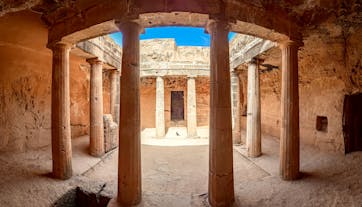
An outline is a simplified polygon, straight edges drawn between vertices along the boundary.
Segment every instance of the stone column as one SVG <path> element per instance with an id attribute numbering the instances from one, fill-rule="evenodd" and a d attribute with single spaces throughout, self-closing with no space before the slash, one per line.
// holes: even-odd
<path id="1" fill-rule="evenodd" d="M 119 145 L 118 178 L 118 191 L 117 204 L 120 206 L 127 206 L 139 204 L 141 200 L 141 169 L 140 116 L 140 43 L 139 36 L 142 30 L 139 24 L 132 22 L 126 22 L 119 26 L 123 36 L 122 72 L 121 79 L 120 118 Z"/>
<path id="2" fill-rule="evenodd" d="M 187 128 L 188 136 L 191 137 L 196 137 L 197 135 L 197 120 L 196 101 L 196 88 L 195 77 L 188 77 L 187 84 Z"/>
<path id="3" fill-rule="evenodd" d="M 155 115 L 156 121 L 155 119 L 156 129 L 156 137 L 164 137 L 165 135 L 165 127 L 164 102 L 164 81 L 162 77 L 158 76 L 156 79 L 156 110 Z"/>
<path id="4" fill-rule="evenodd" d="M 104 138 L 103 115 L 103 98 L 102 75 L 102 62 L 97 58 L 93 58 L 86 61 L 91 65 L 90 74 L 90 144 L 89 151 L 91 155 L 97 157 L 101 156 L 105 153 L 104 146 Z"/>
<path id="5" fill-rule="evenodd" d="M 119 72 L 118 70 L 113 70 L 111 71 L 110 82 L 110 86 L 111 90 L 110 97 L 110 109 L 113 120 L 115 122 L 118 124 L 119 124 L 119 106 L 120 108 L 119 100 L 120 102 L 119 93 L 120 92 L 119 83 L 120 79 Z"/>
<path id="6" fill-rule="evenodd" d="M 211 36 L 210 59 L 210 113 L 209 136 L 209 197 L 209 203 L 213 206 L 231 206 L 234 201 L 233 161 L 232 119 L 231 114 L 230 72 L 229 65 L 229 44 L 228 40 L 229 26 L 226 22 L 214 21 L 208 24 L 207 30 Z"/>
<path id="7" fill-rule="evenodd" d="M 240 124 L 240 82 L 238 74 L 236 71 L 232 71 L 231 76 L 231 93 L 232 113 L 232 117 L 233 141 L 234 144 L 239 144 L 241 143 Z"/>
<path id="8" fill-rule="evenodd" d="M 247 124 L 246 137 L 248 153 L 248 157 L 257 157 L 261 155 L 261 125 L 260 102 L 260 86 L 259 77 L 258 60 L 254 59 L 249 63 L 248 70 L 248 85 L 247 102 L 248 100 L 247 107 Z"/>
<path id="9" fill-rule="evenodd" d="M 242 89 L 242 95 L 243 93 L 242 101 L 243 105 L 242 103 L 241 114 L 243 116 L 247 116 L 247 72 L 243 71 L 242 72 L 241 77 L 240 77 Z"/>
<path id="10" fill-rule="evenodd" d="M 63 43 L 59 43 L 53 46 L 52 80 L 51 117 L 52 150 L 53 168 L 53 177 L 60 179 L 69 179 L 72 175 L 72 152 L 71 139 L 70 116 L 70 102 L 69 79 L 69 53 L 71 46 Z"/>
<path id="11" fill-rule="evenodd" d="M 285 180 L 293 180 L 298 178 L 299 174 L 299 141 L 299 106 L 298 83 L 298 49 L 299 45 L 295 42 L 290 41 L 281 44 L 282 58 L 282 71 L 281 106 L 281 126 L 280 149 L 280 171 L 281 177 Z"/>

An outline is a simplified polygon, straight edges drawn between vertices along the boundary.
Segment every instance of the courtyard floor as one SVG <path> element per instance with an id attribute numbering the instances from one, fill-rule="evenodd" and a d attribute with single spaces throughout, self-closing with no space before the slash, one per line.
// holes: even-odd
<path id="1" fill-rule="evenodd" d="M 300 180 L 289 182 L 281 180 L 278 175 L 279 163 L 279 141 L 271 136 L 263 136 L 262 143 L 263 155 L 258 158 L 250 159 L 244 156 L 246 150 L 241 146 L 234 146 L 234 160 L 235 206 L 347 206 L 362 206 L 362 152 L 353 153 L 346 155 L 322 152 L 310 146 L 301 145 L 301 169 L 303 176 Z M 0 206 L 50 206 L 66 192 L 79 186 L 87 190 L 96 192 L 102 189 L 102 194 L 115 197 L 117 184 L 117 149 L 100 158 L 93 158 L 87 154 L 88 136 L 73 139 L 73 162 L 74 176 L 65 182 L 48 177 L 51 170 L 51 151 L 49 147 L 40 150 L 17 154 L 11 153 L 0 153 Z M 208 156 L 208 147 L 204 139 L 194 140 L 192 145 L 176 144 L 169 146 L 157 146 L 157 142 L 166 142 L 162 140 L 152 140 L 148 138 L 142 146 L 142 178 L 143 200 L 139 206 L 182 207 L 191 206 L 207 206 Z M 183 140 L 179 143 L 184 143 L 188 140 Z"/>

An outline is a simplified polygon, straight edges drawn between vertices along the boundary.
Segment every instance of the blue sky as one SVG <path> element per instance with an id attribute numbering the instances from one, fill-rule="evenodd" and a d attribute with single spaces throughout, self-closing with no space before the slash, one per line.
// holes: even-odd
<path id="1" fill-rule="evenodd" d="M 210 46 L 210 35 L 204 32 L 204 28 L 186 27 L 159 27 L 155 28 L 146 28 L 145 33 L 140 35 L 141 40 L 149 39 L 162 38 L 175 38 L 177 46 Z M 120 45 L 122 45 L 122 33 L 115 33 L 110 36 Z M 229 33 L 229 40 L 236 34 L 234 33 Z"/>

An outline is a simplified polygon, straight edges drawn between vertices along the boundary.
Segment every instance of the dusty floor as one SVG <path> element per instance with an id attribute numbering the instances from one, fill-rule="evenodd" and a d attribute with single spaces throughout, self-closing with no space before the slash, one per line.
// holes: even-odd
<path id="1" fill-rule="evenodd" d="M 234 155 L 234 170 L 236 202 L 235 206 L 354 206 L 362 206 L 362 152 L 354 153 L 345 156 L 338 154 L 324 153 L 310 147 L 302 146 L 301 155 L 301 167 L 304 177 L 298 181 L 290 182 L 282 181 L 277 174 L 279 165 L 278 156 L 279 145 L 277 140 L 268 136 L 263 136 L 263 156 L 255 159 L 244 158 L 242 146 L 235 146 Z M 87 136 L 73 140 L 73 167 L 76 175 L 68 181 L 55 180 L 48 177 L 51 167 L 50 148 L 19 154 L 0 154 L 0 206 L 49 206 L 64 193 L 77 186 L 96 191 L 105 183 L 107 184 L 102 194 L 115 196 L 116 190 L 117 162 L 117 151 L 108 154 L 101 159 L 92 158 L 86 154 Z M 204 206 L 207 190 L 208 152 L 208 146 L 158 146 L 142 145 L 143 203 L 139 206 L 176 206 Z"/>

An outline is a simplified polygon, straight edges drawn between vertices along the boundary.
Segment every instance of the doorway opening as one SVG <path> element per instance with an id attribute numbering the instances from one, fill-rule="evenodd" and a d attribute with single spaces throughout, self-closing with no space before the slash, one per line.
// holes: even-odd
<path id="1" fill-rule="evenodd" d="M 343 124 L 343 130 L 345 145 L 345 152 L 346 154 L 351 152 L 358 151 L 362 151 L 362 107 L 361 109 L 362 103 L 362 93 L 357 93 L 359 94 L 347 95 L 346 94 L 344 101 Z"/>
<path id="2" fill-rule="evenodd" d="M 184 119 L 184 91 L 171 91 L 171 121 L 183 121 Z"/>

